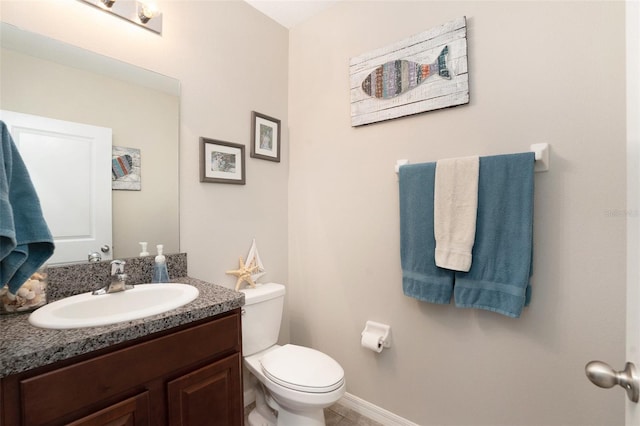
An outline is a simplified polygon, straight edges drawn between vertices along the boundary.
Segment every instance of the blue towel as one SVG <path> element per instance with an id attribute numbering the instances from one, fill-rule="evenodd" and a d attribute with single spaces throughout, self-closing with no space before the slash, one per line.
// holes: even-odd
<path id="1" fill-rule="evenodd" d="M 45 221 L 37 194 L 32 183 L 25 165 L 4 122 L 0 121 L 1 134 L 0 147 L 0 207 L 0 287 L 7 284 L 10 292 L 15 294 L 22 284 L 30 278 L 32 274 L 38 270 L 54 252 L 53 238 Z"/>
<path id="2" fill-rule="evenodd" d="M 403 276 L 403 290 L 405 295 L 424 301 L 441 304 L 450 303 L 455 275 L 453 271 L 437 267 L 435 263 L 435 247 L 433 207 L 436 163 L 424 163 L 399 167 L 399 193 L 400 215 L 401 261 Z"/>
<path id="3" fill-rule="evenodd" d="M 478 191 L 478 206 L 475 241 L 472 253 L 473 261 L 471 269 L 466 273 L 456 271 L 454 297 L 457 306 L 485 309 L 515 318 L 519 317 L 524 306 L 528 304 L 530 293 L 529 281 L 531 273 L 533 240 L 534 153 L 523 153 L 480 158 L 480 165 Z"/>

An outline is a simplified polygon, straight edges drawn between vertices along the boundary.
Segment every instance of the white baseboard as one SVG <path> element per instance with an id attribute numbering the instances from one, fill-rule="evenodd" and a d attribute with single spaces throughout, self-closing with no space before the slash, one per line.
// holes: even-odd
<path id="1" fill-rule="evenodd" d="M 419 425 L 366 401 L 351 394 L 347 393 L 338 401 L 339 404 L 386 426 L 419 426 Z"/>
<path id="2" fill-rule="evenodd" d="M 346 393 L 337 403 L 356 412 L 357 413 L 362 415 L 386 426 L 419 426 L 419 425 L 401 417 L 384 409 L 366 401 L 351 394 Z M 244 392 L 244 406 L 246 407 L 255 401 L 255 394 L 253 388 Z"/>

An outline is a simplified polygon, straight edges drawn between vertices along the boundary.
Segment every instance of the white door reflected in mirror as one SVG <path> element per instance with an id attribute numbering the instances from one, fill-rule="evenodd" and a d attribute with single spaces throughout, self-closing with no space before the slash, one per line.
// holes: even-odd
<path id="1" fill-rule="evenodd" d="M 111 165 L 112 129 L 8 111 L 0 110 L 0 119 L 6 123 L 11 134 L 26 165 L 40 201 L 46 221 L 54 238 L 56 249 L 47 264 L 74 262 L 85 259 L 90 252 L 99 252 L 102 246 L 112 247 Z M 102 252 L 102 260 L 111 260 L 112 252 Z"/>

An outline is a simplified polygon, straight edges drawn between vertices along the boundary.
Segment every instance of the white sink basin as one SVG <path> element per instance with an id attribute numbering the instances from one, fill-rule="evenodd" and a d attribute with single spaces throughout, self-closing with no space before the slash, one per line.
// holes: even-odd
<path id="1" fill-rule="evenodd" d="M 73 296 L 53 302 L 42 307 L 30 314 L 29 321 L 32 325 L 43 328 L 58 329 L 80 328 L 107 325 L 138 319 L 162 313 L 182 306 L 196 299 L 199 293 L 198 289 L 191 285 L 175 283 L 164 283 L 160 284 L 140 284 L 129 290 L 110 294 L 94 295 L 90 292 Z"/>

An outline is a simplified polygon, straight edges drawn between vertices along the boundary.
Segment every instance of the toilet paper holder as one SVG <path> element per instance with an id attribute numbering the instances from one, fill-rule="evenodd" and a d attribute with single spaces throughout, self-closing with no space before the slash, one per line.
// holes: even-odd
<path id="1" fill-rule="evenodd" d="M 366 321 L 365 328 L 360 335 L 364 336 L 367 334 L 374 335 L 378 337 L 378 341 L 380 348 L 389 348 L 391 345 L 389 337 L 390 331 L 390 327 L 389 325 L 376 322 L 372 321 Z"/>

